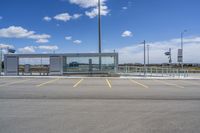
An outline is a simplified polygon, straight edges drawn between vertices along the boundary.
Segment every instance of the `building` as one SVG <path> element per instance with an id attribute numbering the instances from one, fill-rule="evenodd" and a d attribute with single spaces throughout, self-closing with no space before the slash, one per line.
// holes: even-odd
<path id="1" fill-rule="evenodd" d="M 4 68 L 4 72 L 6 76 L 28 75 L 62 75 L 78 73 L 78 74 L 97 73 L 113 73 L 117 72 L 118 62 L 118 53 L 100 53 L 102 54 L 96 53 L 74 53 L 70 54 L 71 53 L 67 54 L 5 54 L 4 57 L 4 62 L 5 66 Z"/>

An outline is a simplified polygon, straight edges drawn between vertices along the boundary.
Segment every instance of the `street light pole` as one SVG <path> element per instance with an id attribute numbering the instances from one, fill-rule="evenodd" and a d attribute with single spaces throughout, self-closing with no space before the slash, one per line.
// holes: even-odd
<path id="1" fill-rule="evenodd" d="M 1 77 L 2 69 L 2 61 L 3 53 L 1 52 L 3 52 L 1 47 L 0 49 L 0 75 Z"/>
<path id="2" fill-rule="evenodd" d="M 182 59 L 181 66 L 183 70 L 184 65 L 183 62 L 184 64 L 183 59 L 183 42 L 184 44 L 183 40 L 183 36 L 185 32 L 186 34 L 187 30 L 183 30 L 185 31 L 181 32 L 181 47 L 182 55 Z"/>
<path id="3" fill-rule="evenodd" d="M 150 63 L 149 60 L 149 50 L 150 46 L 148 44 L 147 47 L 147 57 L 148 67 Z"/>
<path id="4" fill-rule="evenodd" d="M 99 51 L 99 69 L 101 72 L 101 63 L 102 65 L 101 54 L 102 51 L 101 48 L 102 50 L 101 45 L 102 45 L 101 42 L 101 2 L 102 1 L 98 0 L 98 45 L 99 49 L 98 47 Z"/>
<path id="5" fill-rule="evenodd" d="M 144 76 L 146 76 L 146 41 L 144 39 Z"/>

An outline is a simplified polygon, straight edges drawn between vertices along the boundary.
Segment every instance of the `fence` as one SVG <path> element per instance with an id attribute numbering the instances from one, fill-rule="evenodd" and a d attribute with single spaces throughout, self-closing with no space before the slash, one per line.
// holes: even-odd
<path id="1" fill-rule="evenodd" d="M 128 76 L 126 75 L 135 76 L 152 76 L 169 77 L 175 77 L 179 76 L 188 77 L 188 70 L 184 69 L 173 68 L 167 67 L 149 67 L 143 68 L 145 67 L 129 66 L 118 66 L 118 72 L 120 75 L 124 75 Z"/>

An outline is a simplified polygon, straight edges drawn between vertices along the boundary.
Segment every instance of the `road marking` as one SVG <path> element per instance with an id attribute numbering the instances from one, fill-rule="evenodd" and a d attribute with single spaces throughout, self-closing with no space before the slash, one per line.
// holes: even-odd
<path id="1" fill-rule="evenodd" d="M 180 80 L 177 82 L 181 82 L 183 84 L 192 85 L 199 86 L 200 84 L 198 84 L 195 82 L 187 81 L 186 83 L 186 80 Z"/>
<path id="2" fill-rule="evenodd" d="M 40 87 L 41 87 L 48 84 L 52 83 L 59 80 L 59 78 L 58 78 L 51 80 L 40 84 L 35 86 Z"/>
<path id="3" fill-rule="evenodd" d="M 145 88 L 150 88 L 148 86 L 134 80 L 129 80 L 132 82 L 141 86 Z"/>
<path id="4" fill-rule="evenodd" d="M 80 79 L 73 87 L 74 88 L 78 86 L 84 79 Z"/>
<path id="5" fill-rule="evenodd" d="M 176 85 L 178 84 L 169 83 L 165 81 L 159 81 L 166 85 L 178 87 L 176 88 L 186 88 L 184 86 Z"/>
<path id="6" fill-rule="evenodd" d="M 25 79 L 27 80 L 23 80 L 15 81 L 13 82 L 0 85 L 0 87 L 8 86 L 11 85 L 25 82 L 31 80 L 29 79 Z"/>
<path id="7" fill-rule="evenodd" d="M 112 86 L 109 80 L 107 79 L 106 78 L 107 85 L 108 83 L 109 88 L 112 88 Z"/>

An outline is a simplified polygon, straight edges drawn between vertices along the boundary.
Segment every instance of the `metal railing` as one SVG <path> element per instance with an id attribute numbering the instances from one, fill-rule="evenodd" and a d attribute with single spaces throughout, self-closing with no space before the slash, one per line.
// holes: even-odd
<path id="1" fill-rule="evenodd" d="M 167 67 L 146 67 L 146 70 L 144 67 L 132 66 L 118 66 L 118 73 L 122 75 L 126 75 L 139 76 L 150 76 L 154 77 L 152 76 L 168 77 L 178 77 L 176 76 L 182 77 L 180 76 L 184 77 L 188 77 L 188 70 L 184 69 L 173 68 Z"/>

